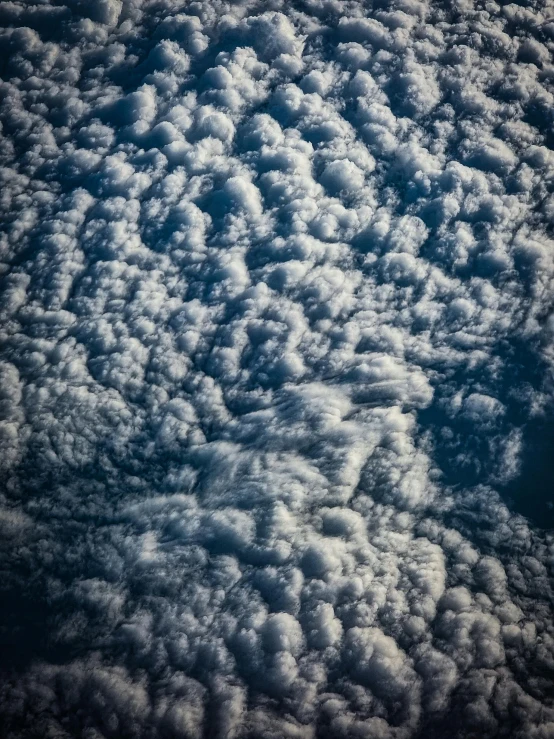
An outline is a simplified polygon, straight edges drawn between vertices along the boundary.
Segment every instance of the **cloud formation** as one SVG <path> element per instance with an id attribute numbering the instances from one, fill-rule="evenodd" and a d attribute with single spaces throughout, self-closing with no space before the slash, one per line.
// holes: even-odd
<path id="1" fill-rule="evenodd" d="M 0 7 L 1 234 L 0 239 L 0 637 L 2 648 L 0 718 L 5 738 L 247 739 L 501 737 L 543 739 L 554 735 L 553 539 L 547 498 L 553 422 L 554 160 L 552 139 L 554 15 L 547 1 L 512 4 L 399 0 L 389 3 L 297 1 L 66 0 L 65 4 L 8 2 Z"/>

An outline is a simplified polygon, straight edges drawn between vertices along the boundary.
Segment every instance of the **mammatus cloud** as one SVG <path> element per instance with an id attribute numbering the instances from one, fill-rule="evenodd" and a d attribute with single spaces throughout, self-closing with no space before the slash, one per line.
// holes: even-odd
<path id="1" fill-rule="evenodd" d="M 554 10 L 549 3 L 299 1 L 135 0 L 59 3 L 7 2 L 0 7 L 2 58 L 0 91 L 1 155 L 0 555 L 2 668 L 0 711 L 3 737 L 241 739 L 508 737 L 538 739 L 554 736 L 554 628 L 552 616 L 554 544 L 546 499 L 553 428 L 553 90 Z"/>

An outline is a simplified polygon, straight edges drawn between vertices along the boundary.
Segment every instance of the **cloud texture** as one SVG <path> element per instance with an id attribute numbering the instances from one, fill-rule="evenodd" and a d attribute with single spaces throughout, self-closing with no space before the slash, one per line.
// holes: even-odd
<path id="1" fill-rule="evenodd" d="M 546 496 L 550 494 L 554 347 L 554 216 L 553 91 L 554 9 L 551 3 L 289 0 L 97 0 L 2 3 L 0 254 L 0 602 L 0 718 L 5 739 L 287 739 L 554 738 L 553 518 Z"/>

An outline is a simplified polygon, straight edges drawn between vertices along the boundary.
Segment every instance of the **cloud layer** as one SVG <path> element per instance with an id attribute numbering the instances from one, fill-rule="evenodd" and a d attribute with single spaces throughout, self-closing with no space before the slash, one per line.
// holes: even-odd
<path id="1" fill-rule="evenodd" d="M 552 132 L 554 13 L 551 3 L 418 2 L 203 0 L 187 3 L 168 0 L 5 2 L 0 8 L 1 233 L 0 240 L 0 638 L 2 649 L 0 716 L 5 738 L 159 739 L 393 739 L 459 737 L 547 739 L 554 736 L 553 514 L 548 505 L 553 414 L 554 161 Z"/>

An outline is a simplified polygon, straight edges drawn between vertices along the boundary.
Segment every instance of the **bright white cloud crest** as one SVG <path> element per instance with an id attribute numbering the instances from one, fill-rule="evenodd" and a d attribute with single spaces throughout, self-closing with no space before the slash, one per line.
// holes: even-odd
<path id="1" fill-rule="evenodd" d="M 553 97 L 554 10 L 548 2 L 494 3 L 255 1 L 71 0 L 66 3 L 8 2 L 0 8 L 3 54 L 0 89 L 1 198 L 0 529 L 2 678 L 0 712 L 5 739 L 37 737 L 221 739 L 473 737 L 543 739 L 554 736 L 554 628 L 552 616 L 554 547 L 544 492 L 553 422 Z"/>

